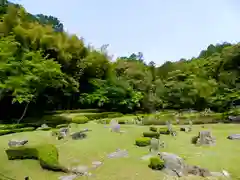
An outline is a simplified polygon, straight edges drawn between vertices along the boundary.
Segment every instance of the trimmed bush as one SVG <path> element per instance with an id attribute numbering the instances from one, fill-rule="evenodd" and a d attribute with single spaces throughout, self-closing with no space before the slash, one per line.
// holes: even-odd
<path id="1" fill-rule="evenodd" d="M 13 147 L 6 150 L 6 154 L 7 154 L 9 160 L 22 159 L 34 159 L 39 160 L 41 167 L 44 169 L 55 171 L 58 171 L 67 172 L 67 169 L 59 165 L 58 158 L 58 152 L 56 147 L 52 145 L 48 144 L 45 144 L 47 145 L 43 145 L 34 147 L 29 146 L 17 147 Z"/>
<path id="2" fill-rule="evenodd" d="M 161 134 L 165 134 L 169 135 L 170 133 L 170 132 L 167 127 L 163 127 L 159 129 L 159 133 Z"/>
<path id="3" fill-rule="evenodd" d="M 68 127 L 70 125 L 68 124 L 60 124 L 56 126 L 57 129 L 64 128 Z"/>
<path id="4" fill-rule="evenodd" d="M 119 122 L 117 123 L 122 124 L 126 124 L 126 120 L 122 119 L 121 119 L 117 121 Z"/>
<path id="5" fill-rule="evenodd" d="M 102 124 L 109 124 L 111 120 L 112 119 L 101 119 L 96 121 L 99 123 Z"/>
<path id="6" fill-rule="evenodd" d="M 158 139 L 160 135 L 158 132 L 154 132 L 148 131 L 150 132 L 143 132 L 143 136 L 146 137 L 153 138 L 157 138 Z"/>
<path id="7" fill-rule="evenodd" d="M 6 130 L 0 130 L 0 136 L 10 134 L 21 132 L 33 131 L 36 129 L 33 127 L 27 127 L 27 128 L 13 129 L 8 129 L 10 130 L 4 129 Z"/>
<path id="8" fill-rule="evenodd" d="M 150 160 L 150 165 L 149 163 L 148 167 L 154 170 L 162 170 L 164 167 L 164 161 L 158 157 L 157 156 L 155 157 L 151 157 Z"/>
<path id="9" fill-rule="evenodd" d="M 158 128 L 153 126 L 152 126 L 148 129 L 153 132 L 157 132 L 158 130 Z"/>
<path id="10" fill-rule="evenodd" d="M 103 113 L 98 113 L 86 114 L 85 116 L 90 120 L 94 120 L 108 118 L 112 118 L 119 117 L 123 116 L 123 114 L 114 112 L 101 112 Z"/>
<path id="11" fill-rule="evenodd" d="M 142 147 L 150 145 L 151 138 L 147 137 L 139 137 L 141 138 L 137 138 L 135 141 L 135 144 L 140 147 Z"/>
<path id="12" fill-rule="evenodd" d="M 193 144 L 197 144 L 197 139 L 198 141 L 199 136 L 194 136 L 193 138 L 192 136 L 191 143 Z"/>
<path id="13" fill-rule="evenodd" d="M 76 116 L 72 118 L 72 123 L 80 124 L 84 124 L 88 122 L 90 120 L 85 116 Z"/>
<path id="14" fill-rule="evenodd" d="M 48 124 L 48 126 L 53 127 L 55 127 L 60 124 L 66 124 L 71 122 L 72 120 L 72 118 L 67 116 L 59 115 L 48 115 L 46 116 L 45 116 L 38 121 L 38 123 L 39 125 L 44 124 Z"/>
<path id="15" fill-rule="evenodd" d="M 5 125 L 0 125 L 0 130 L 7 130 L 14 129 L 23 128 L 27 126 L 28 125 L 22 124 L 3 124 Z"/>

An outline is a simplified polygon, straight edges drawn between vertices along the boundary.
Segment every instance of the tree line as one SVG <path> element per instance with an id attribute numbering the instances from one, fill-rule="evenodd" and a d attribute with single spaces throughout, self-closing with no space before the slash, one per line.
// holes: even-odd
<path id="1" fill-rule="evenodd" d="M 191 59 L 181 59 L 176 62 L 166 62 L 158 68 L 154 62 L 146 63 L 141 52 L 134 53 L 128 57 L 119 57 L 113 63 L 107 51 L 107 45 L 103 45 L 100 50 L 88 45 L 80 38 L 65 32 L 63 24 L 55 17 L 41 14 L 35 15 L 30 14 L 20 5 L 11 3 L 7 1 L 2 1 L 0 11 L 0 93 L 0 119 L 22 118 L 26 116 L 41 115 L 44 111 L 70 109 L 89 108 L 98 108 L 110 111 L 117 111 L 125 113 L 132 113 L 137 111 L 152 112 L 163 109 L 192 109 L 201 110 L 208 108 L 220 112 L 225 111 L 231 107 L 234 101 L 240 99 L 240 44 L 222 43 L 224 44 L 209 45 L 207 49 L 200 52 L 199 56 Z"/>

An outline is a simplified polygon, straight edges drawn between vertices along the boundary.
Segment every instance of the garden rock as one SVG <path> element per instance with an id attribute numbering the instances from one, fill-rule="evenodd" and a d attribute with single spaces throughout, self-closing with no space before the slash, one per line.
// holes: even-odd
<path id="1" fill-rule="evenodd" d="M 61 180 L 73 180 L 78 177 L 77 176 L 75 173 L 74 175 L 72 175 L 62 176 L 57 179 Z"/>
<path id="2" fill-rule="evenodd" d="M 76 132 L 71 134 L 72 139 L 74 140 L 83 139 L 87 137 L 87 135 L 82 131 L 78 132 Z"/>
<path id="3" fill-rule="evenodd" d="M 128 152 L 125 150 L 123 150 L 117 149 L 115 152 L 108 154 L 108 158 L 115 158 L 128 157 Z"/>
<path id="4" fill-rule="evenodd" d="M 152 138 L 150 142 L 150 146 L 149 151 L 151 152 L 154 151 L 152 152 L 157 152 L 159 149 L 159 139 L 153 138 Z"/>
<path id="5" fill-rule="evenodd" d="M 42 124 L 40 128 L 47 128 L 50 127 L 46 124 Z"/>
<path id="6" fill-rule="evenodd" d="M 88 166 L 76 166 L 78 167 L 74 167 L 70 169 L 71 172 L 78 175 L 86 175 L 87 174 L 89 169 Z"/>
<path id="7" fill-rule="evenodd" d="M 92 162 L 92 167 L 95 168 L 96 168 L 102 165 L 102 162 L 100 161 L 96 161 Z"/>
<path id="8" fill-rule="evenodd" d="M 165 170 L 164 170 L 167 174 L 177 176 L 183 176 L 185 172 L 186 164 L 185 164 L 183 159 L 178 156 L 177 155 L 165 152 L 159 152 L 158 154 L 160 157 L 164 162 Z"/>
<path id="9" fill-rule="evenodd" d="M 59 134 L 64 137 L 67 136 L 67 135 L 69 131 L 69 129 L 67 128 L 62 128 L 59 130 Z"/>
<path id="10" fill-rule="evenodd" d="M 120 133 L 121 132 L 120 129 L 120 124 L 115 124 L 111 125 L 111 131 L 114 132 Z"/>
<path id="11" fill-rule="evenodd" d="M 202 168 L 198 166 L 194 166 L 188 165 L 186 169 L 187 173 L 190 174 L 197 176 L 206 177 L 211 176 L 211 173 L 208 169 Z"/>
<path id="12" fill-rule="evenodd" d="M 240 115 L 236 116 L 229 116 L 228 119 L 233 122 L 239 122 L 240 124 Z"/>
<path id="13" fill-rule="evenodd" d="M 240 134 L 233 134 L 229 136 L 228 135 L 228 139 L 233 140 L 240 140 Z"/>
<path id="14" fill-rule="evenodd" d="M 199 132 L 199 135 L 198 135 L 196 144 L 199 145 L 214 145 L 216 142 L 216 140 L 212 135 L 210 131 L 203 131 Z"/>
<path id="15" fill-rule="evenodd" d="M 11 140 L 8 142 L 8 146 L 11 147 L 16 147 L 23 146 L 28 143 L 28 140 Z"/>

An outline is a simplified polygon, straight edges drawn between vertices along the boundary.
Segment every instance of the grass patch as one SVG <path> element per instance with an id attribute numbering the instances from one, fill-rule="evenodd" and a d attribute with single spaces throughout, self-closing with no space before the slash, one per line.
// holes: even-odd
<path id="1" fill-rule="evenodd" d="M 143 132 L 149 131 L 149 126 L 124 125 L 122 128 L 127 131 L 123 134 L 113 133 L 100 124 L 89 123 L 75 125 L 73 131 L 81 130 L 87 127 L 93 131 L 88 133 L 88 137 L 84 140 L 72 141 L 74 140 L 59 141 L 54 137 L 50 137 L 50 132 L 43 131 L 25 132 L 4 136 L 0 136 L 0 168 L 0 173 L 16 179 L 24 179 L 25 176 L 29 176 L 32 179 L 36 180 L 51 179 L 56 180 L 64 173 L 47 171 L 42 170 L 38 161 L 29 160 L 19 161 L 10 161 L 4 152 L 7 148 L 7 144 L 10 139 L 22 139 L 27 138 L 32 148 L 44 143 L 52 144 L 57 147 L 59 154 L 59 164 L 64 164 L 65 167 L 69 167 L 81 165 L 90 165 L 94 161 L 104 161 L 103 165 L 91 172 L 96 180 L 116 180 L 136 179 L 140 180 L 153 179 L 166 179 L 165 174 L 152 171 L 148 166 L 149 162 L 139 159 L 144 155 L 148 154 L 149 150 L 147 146 L 139 148 L 135 144 L 135 140 L 141 136 Z M 159 150 L 166 152 L 173 153 L 185 158 L 187 163 L 193 165 L 197 165 L 208 169 L 212 171 L 220 171 L 223 169 L 227 170 L 231 175 L 232 179 L 237 179 L 240 177 L 239 166 L 240 158 L 239 154 L 240 150 L 240 141 L 231 141 L 227 139 L 228 134 L 239 133 L 240 129 L 240 125 L 226 124 L 206 124 L 204 129 L 199 125 L 194 125 L 191 132 L 187 133 L 183 132 L 179 132 L 176 138 L 169 136 L 161 136 L 160 139 L 166 143 L 166 147 Z M 199 131 L 209 129 L 212 131 L 213 136 L 216 137 L 216 145 L 209 147 L 198 147 L 192 144 L 191 140 L 193 136 L 198 135 Z M 106 157 L 108 153 L 114 152 L 117 148 L 126 149 L 129 154 L 129 158 L 109 159 Z M 199 180 L 202 178 L 196 177 L 197 178 L 187 177 L 186 179 L 192 179 Z M 181 127 L 173 126 L 174 129 L 179 129 Z M 84 177 L 80 177 L 78 180 L 84 179 Z M 156 126 L 158 129 L 163 126 Z"/>

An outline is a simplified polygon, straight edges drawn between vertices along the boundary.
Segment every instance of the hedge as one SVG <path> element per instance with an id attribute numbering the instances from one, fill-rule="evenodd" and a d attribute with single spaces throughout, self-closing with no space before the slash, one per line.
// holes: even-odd
<path id="1" fill-rule="evenodd" d="M 167 127 L 162 127 L 159 129 L 159 133 L 162 134 L 170 134 L 170 132 Z"/>
<path id="2" fill-rule="evenodd" d="M 135 145 L 140 146 L 138 147 L 142 147 L 150 145 L 151 139 L 152 138 L 146 137 L 139 137 L 141 138 L 137 138 L 135 141 Z"/>
<path id="3" fill-rule="evenodd" d="M 60 124 L 56 126 L 57 129 L 64 128 L 68 127 L 70 125 L 68 124 Z"/>
<path id="4" fill-rule="evenodd" d="M 51 127 L 40 127 L 36 129 L 39 130 L 46 131 L 51 130 Z"/>
<path id="5" fill-rule="evenodd" d="M 158 128 L 153 126 L 152 126 L 148 129 L 153 132 L 157 132 L 158 130 Z"/>
<path id="6" fill-rule="evenodd" d="M 147 166 L 154 170 L 162 170 L 164 167 L 164 161 L 159 157 L 155 156 L 157 157 L 151 157 L 150 160 L 150 164 Z"/>
<path id="7" fill-rule="evenodd" d="M 99 109 L 75 109 L 73 110 L 59 110 L 55 111 L 45 112 L 45 114 L 56 114 L 71 113 L 95 113 L 103 111 Z"/>
<path id="8" fill-rule="evenodd" d="M 84 124 L 88 122 L 90 120 L 85 116 L 76 116 L 74 117 L 73 117 L 71 122 L 73 123 L 80 124 Z"/>
<path id="9" fill-rule="evenodd" d="M 158 139 L 160 135 L 158 132 L 154 132 L 151 131 L 147 132 L 143 132 L 143 137 L 156 138 Z"/>
<path id="10" fill-rule="evenodd" d="M 14 129 L 10 129 L 6 130 L 6 129 L 4 130 L 0 130 L 0 136 L 10 134 L 21 132 L 33 131 L 36 129 L 33 127 L 27 127 L 26 128 Z"/>
<path id="11" fill-rule="evenodd" d="M 101 112 L 103 113 L 98 113 L 86 114 L 85 116 L 90 120 L 94 120 L 107 118 L 111 118 L 120 117 L 124 115 L 122 113 L 110 112 Z"/>
<path id="12" fill-rule="evenodd" d="M 22 124 L 3 124 L 5 125 L 0 125 L 0 130 L 8 130 L 12 129 L 23 128 L 27 126 L 28 125 Z"/>
<path id="13" fill-rule="evenodd" d="M 39 160 L 41 167 L 44 169 L 55 171 L 58 171 L 67 172 L 67 169 L 60 165 L 58 161 L 58 151 L 56 147 L 50 144 L 45 144 L 47 145 L 36 146 L 30 147 L 32 146 L 14 147 L 10 148 L 5 151 L 7 155 L 9 160 L 22 159 L 34 159 Z"/>

